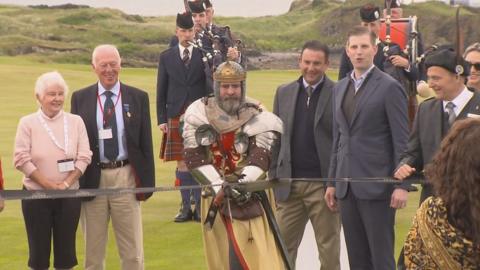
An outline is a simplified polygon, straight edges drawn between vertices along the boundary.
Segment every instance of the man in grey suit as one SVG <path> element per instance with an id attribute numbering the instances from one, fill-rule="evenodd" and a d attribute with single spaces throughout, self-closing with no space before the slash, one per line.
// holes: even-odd
<path id="1" fill-rule="evenodd" d="M 420 105 L 415 119 L 413 129 L 409 139 L 407 151 L 403 155 L 397 170 L 394 176 L 398 179 L 402 180 L 410 176 L 415 172 L 421 172 L 426 164 L 430 163 L 435 152 L 439 149 L 441 140 L 446 134 L 454 121 L 468 117 L 480 117 L 480 95 L 476 92 L 474 93 L 465 86 L 465 79 L 468 75 L 468 66 L 462 57 L 456 55 L 456 52 L 451 49 L 443 49 L 429 54 L 425 62 L 429 86 L 436 92 L 436 98 L 432 98 L 425 101 Z M 433 195 L 433 190 L 430 184 L 423 185 L 420 204 L 427 198 Z M 451 109 L 453 114 L 450 116 Z"/>
<path id="2" fill-rule="evenodd" d="M 324 74 L 329 65 L 329 48 L 318 41 L 308 41 L 303 46 L 299 61 L 299 66 L 302 76 L 297 80 L 279 87 L 275 96 L 273 112 L 280 117 L 284 124 L 284 133 L 281 137 L 279 150 L 273 159 L 270 177 L 288 178 L 292 177 L 311 178 L 328 177 L 332 139 L 332 105 L 331 100 L 334 83 Z M 339 235 L 340 227 L 339 215 L 328 208 L 324 199 L 325 186 L 321 183 L 305 182 L 295 182 L 288 186 L 275 189 L 275 193 L 277 201 L 277 218 L 280 229 L 291 257 L 291 261 L 295 262 L 298 248 L 302 239 L 306 224 L 310 220 L 313 226 L 321 263 L 323 270 L 331 270 L 340 269 L 340 239 Z"/>
<path id="3" fill-rule="evenodd" d="M 407 94 L 397 81 L 374 66 L 373 59 L 377 49 L 375 43 L 376 35 L 363 26 L 356 26 L 349 32 L 346 50 L 354 69 L 347 77 L 338 82 L 333 92 L 333 138 L 332 157 L 330 165 L 329 176 L 333 178 L 358 177 L 384 177 L 393 175 L 394 169 L 406 147 L 408 136 Z M 340 182 L 329 184 L 325 196 L 328 206 L 332 209 L 336 209 L 336 198 L 339 199 L 340 210 L 351 270 L 381 270 L 395 269 L 394 250 L 394 229 L 395 209 L 405 207 L 408 192 L 401 186 L 391 184 L 369 183 L 353 183 Z"/>
<path id="4" fill-rule="evenodd" d="M 480 94 L 468 89 L 465 85 L 465 80 L 470 70 L 467 63 L 451 49 L 444 49 L 434 52 L 427 56 L 425 63 L 427 70 L 428 81 L 429 85 L 436 93 L 436 98 L 431 98 L 420 104 L 409 140 L 407 150 L 403 155 L 401 160 L 394 175 L 398 180 L 403 180 L 410 176 L 414 173 L 423 171 L 426 165 L 430 163 L 434 155 L 439 148 L 441 141 L 450 128 L 454 121 L 468 117 L 480 117 Z M 423 184 L 420 200 L 420 204 L 426 199 L 434 194 L 432 184 Z M 399 270 L 405 269 L 403 252 L 402 248 L 399 258 L 397 266 Z"/>

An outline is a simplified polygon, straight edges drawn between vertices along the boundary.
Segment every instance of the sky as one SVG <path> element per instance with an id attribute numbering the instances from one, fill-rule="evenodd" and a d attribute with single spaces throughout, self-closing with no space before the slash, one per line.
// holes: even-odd
<path id="1" fill-rule="evenodd" d="M 68 3 L 88 5 L 94 7 L 107 7 L 119 9 L 129 14 L 138 14 L 147 16 L 174 15 L 183 10 L 183 0 L 97 0 L 69 0 L 65 1 L 59 0 L 0 0 L 0 3 L 5 4 L 28 5 L 36 5 L 40 4 L 55 5 Z M 286 13 L 290 6 L 292 0 L 210 0 L 214 5 L 216 15 L 223 16 L 255 16 L 276 15 Z"/>

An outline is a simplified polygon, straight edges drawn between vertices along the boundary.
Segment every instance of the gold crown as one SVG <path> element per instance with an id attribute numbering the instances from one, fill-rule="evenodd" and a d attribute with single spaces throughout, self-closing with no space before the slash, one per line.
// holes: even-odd
<path id="1" fill-rule="evenodd" d="M 235 82 L 244 81 L 246 78 L 246 73 L 240 64 L 231 61 L 227 61 L 219 65 L 213 75 L 214 80 L 220 82 Z"/>

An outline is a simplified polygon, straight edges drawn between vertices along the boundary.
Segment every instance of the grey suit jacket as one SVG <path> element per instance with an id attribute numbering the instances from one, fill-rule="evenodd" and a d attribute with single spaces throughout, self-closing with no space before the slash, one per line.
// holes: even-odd
<path id="1" fill-rule="evenodd" d="M 407 164 L 415 168 L 419 172 L 423 170 L 425 165 L 431 162 L 434 155 L 439 148 L 442 139 L 442 115 L 444 111 L 443 109 L 442 100 L 432 98 L 420 104 L 415 118 L 413 128 L 409 140 L 407 150 L 402 156 L 399 167 L 402 164 Z M 475 91 L 473 96 L 457 117 L 456 120 L 465 119 L 469 113 L 479 115 L 480 113 L 480 94 Z"/>
<path id="2" fill-rule="evenodd" d="M 408 138 L 408 109 L 406 92 L 397 81 L 375 67 L 366 83 L 360 91 L 364 91 L 357 100 L 351 123 L 348 123 L 342 109 L 342 104 L 349 82 L 349 77 L 343 79 L 334 87 L 333 104 L 333 139 L 332 156 L 329 173 L 329 177 L 385 177 L 393 175 L 396 164 L 400 161 L 400 156 L 406 149 Z M 358 199 L 389 199 L 394 188 L 393 184 L 363 183 L 336 183 L 336 196 L 340 199 L 345 197 L 349 188 Z"/>
<path id="3" fill-rule="evenodd" d="M 277 90 L 275 95 L 273 112 L 280 117 L 283 122 L 284 132 L 279 140 L 278 151 L 274 151 L 274 156 L 272 159 L 272 167 L 270 171 L 270 177 L 288 178 L 292 176 L 291 151 L 290 151 L 292 135 L 295 131 L 293 130 L 294 122 L 294 115 L 298 94 L 301 87 L 297 80 L 296 81 L 280 86 Z M 319 157 L 322 177 L 327 177 L 329 168 L 332 139 L 332 104 L 331 100 L 332 96 L 334 84 L 330 79 L 325 76 L 325 80 L 321 89 L 315 113 L 314 124 L 315 146 Z M 275 188 L 275 196 L 278 201 L 283 201 L 287 199 L 290 193 L 290 186 Z"/>

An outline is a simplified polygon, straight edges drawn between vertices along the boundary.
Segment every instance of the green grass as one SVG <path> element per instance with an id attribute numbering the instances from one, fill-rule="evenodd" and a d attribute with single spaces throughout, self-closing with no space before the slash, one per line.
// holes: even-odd
<path id="1" fill-rule="evenodd" d="M 70 92 L 93 83 L 97 80 L 89 65 L 56 64 L 40 64 L 25 58 L 0 57 L 0 81 L 2 82 L 0 116 L 0 148 L 7 189 L 21 189 L 21 174 L 13 168 L 12 161 L 13 144 L 18 120 L 23 116 L 38 110 L 33 93 L 34 82 L 41 73 L 57 69 L 65 78 L 71 90 Z M 143 204 L 144 241 L 146 269 L 205 269 L 200 228 L 199 223 L 175 224 L 172 219 L 178 209 L 179 201 L 179 192 L 156 193 L 150 200 Z M 28 256 L 28 247 L 19 201 L 7 201 L 5 210 L 0 215 L 0 270 L 25 269 Z M 267 108 L 271 109 L 275 90 L 278 85 L 296 79 L 299 75 L 297 71 L 253 71 L 248 74 L 247 85 L 248 95 L 261 101 Z M 159 131 L 155 124 L 156 119 L 155 100 L 156 69 L 137 69 L 127 68 L 122 70 L 121 77 L 122 81 L 148 91 L 150 95 L 150 107 L 153 127 L 154 155 L 158 157 L 160 136 Z M 406 231 L 410 225 L 410 221 L 418 200 L 418 194 L 414 194 L 406 210 L 399 211 L 397 218 L 397 238 L 396 251 L 401 247 Z M 174 181 L 174 163 L 165 163 L 156 158 L 157 186 L 172 186 Z M 120 269 L 113 235 L 111 232 L 107 255 L 107 269 Z M 79 227 L 78 235 L 77 252 L 80 265 L 82 265 L 84 256 L 82 233 Z M 329 77 L 336 78 L 336 72 L 332 72 Z M 66 110 L 69 110 L 69 101 L 66 101 Z"/>
<path id="2" fill-rule="evenodd" d="M 117 45 L 127 65 L 133 67 L 153 67 L 157 64 L 159 52 L 166 47 L 175 29 L 175 16 L 145 17 L 137 15 L 128 15 L 117 10 L 107 8 L 53 9 L 43 9 L 6 5 L 0 5 L 0 54 L 9 56 L 24 55 L 37 58 L 46 63 L 88 63 L 90 51 L 97 45 L 103 43 L 112 43 Z M 242 40 L 247 52 L 257 53 L 267 51 L 297 51 L 306 40 L 317 39 L 330 46 L 335 51 L 343 47 L 347 30 L 359 22 L 358 10 L 361 5 L 372 0 L 359 0 L 342 3 L 335 1 L 316 0 L 313 8 L 309 5 L 278 16 L 267 16 L 251 18 L 215 16 L 215 23 L 230 26 L 234 34 Z M 453 43 L 452 39 L 455 35 L 454 19 L 455 9 L 437 1 L 404 6 L 404 16 L 418 15 L 419 32 L 423 34 L 423 41 L 426 47 L 436 43 Z M 480 9 L 462 7 L 461 25 L 465 33 L 465 44 L 470 44 L 480 39 L 480 32 L 477 27 L 480 23 Z M 374 0 L 381 7 L 384 1 Z"/>

